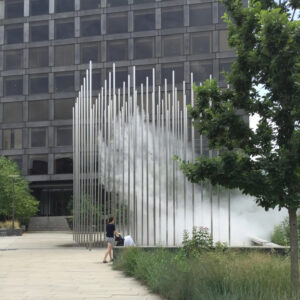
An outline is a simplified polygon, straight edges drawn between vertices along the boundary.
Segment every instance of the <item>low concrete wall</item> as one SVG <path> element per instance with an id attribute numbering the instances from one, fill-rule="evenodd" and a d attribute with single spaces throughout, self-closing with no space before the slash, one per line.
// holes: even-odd
<path id="1" fill-rule="evenodd" d="M 224 252 L 228 251 L 243 252 L 257 252 L 274 254 L 283 255 L 288 255 L 290 250 L 290 247 L 285 247 L 281 246 L 277 247 L 257 246 L 243 246 L 239 247 L 235 246 L 233 247 L 229 247 L 224 249 Z M 180 250 L 182 248 L 180 247 L 159 247 L 145 246 L 138 247 L 138 248 L 143 250 L 144 251 L 154 251 L 158 249 L 165 249 L 171 252 L 175 252 Z M 124 251 L 125 247 L 115 247 L 117 246 L 113 247 L 113 253 L 114 259 L 118 259 L 116 258 Z"/>
<path id="2" fill-rule="evenodd" d="M 21 229 L 14 229 L 16 230 L 8 229 L 0 229 L 0 237 L 3 236 L 22 236 L 23 232 L 23 230 Z"/>

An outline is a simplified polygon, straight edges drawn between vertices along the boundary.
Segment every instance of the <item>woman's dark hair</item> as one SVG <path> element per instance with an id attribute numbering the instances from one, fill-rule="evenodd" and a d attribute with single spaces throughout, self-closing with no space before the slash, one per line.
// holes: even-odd
<path id="1" fill-rule="evenodd" d="M 111 223 L 114 219 L 114 217 L 109 217 L 108 223 Z"/>

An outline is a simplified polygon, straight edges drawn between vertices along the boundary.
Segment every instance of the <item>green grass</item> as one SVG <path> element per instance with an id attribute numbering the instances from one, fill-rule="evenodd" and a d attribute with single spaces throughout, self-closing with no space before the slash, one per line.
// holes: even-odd
<path id="1" fill-rule="evenodd" d="M 114 268 L 121 270 L 127 274 L 136 278 L 145 284 L 153 291 L 168 299 L 177 300 L 222 300 L 226 299 L 231 300 L 293 300 L 300 299 L 300 294 L 296 295 L 291 292 L 290 285 L 290 271 L 289 258 L 273 255 L 254 252 L 244 253 L 227 251 L 223 252 L 206 251 L 193 258 L 185 258 L 181 255 L 175 253 L 171 253 L 167 250 L 159 249 L 153 252 L 143 251 L 137 248 L 129 248 L 124 250 L 124 253 L 115 260 Z"/>

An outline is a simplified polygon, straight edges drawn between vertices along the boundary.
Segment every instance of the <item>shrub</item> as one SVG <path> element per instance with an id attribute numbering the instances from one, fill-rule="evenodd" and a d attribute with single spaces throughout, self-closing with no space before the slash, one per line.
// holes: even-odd
<path id="1" fill-rule="evenodd" d="M 213 241 L 211 236 L 209 233 L 208 228 L 204 227 L 193 227 L 192 234 L 190 238 L 188 231 L 184 231 L 183 241 L 182 244 L 183 244 L 182 251 L 184 256 L 188 257 L 192 257 L 196 256 L 202 252 L 204 250 L 208 250 L 213 248 Z"/>
<path id="2" fill-rule="evenodd" d="M 284 246 L 289 246 L 290 244 L 290 232 L 289 223 L 289 219 L 287 216 L 279 225 L 275 226 L 274 230 L 271 237 L 271 241 L 274 243 Z M 299 244 L 300 242 L 300 215 L 297 216 L 298 230 L 298 234 Z"/>

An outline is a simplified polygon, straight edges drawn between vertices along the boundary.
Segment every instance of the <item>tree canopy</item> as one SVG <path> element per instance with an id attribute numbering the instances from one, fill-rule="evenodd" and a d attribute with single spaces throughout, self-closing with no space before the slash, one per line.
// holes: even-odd
<path id="1" fill-rule="evenodd" d="M 15 196 L 15 217 L 22 223 L 26 223 L 30 217 L 36 214 L 38 210 L 38 206 L 39 202 L 30 194 L 29 184 L 24 177 L 21 176 L 20 171 L 16 163 L 2 156 L 0 159 L 0 215 L 2 218 L 9 219 L 12 217 L 12 178 L 9 177 L 9 175 L 20 175 L 15 180 L 14 186 Z"/>
<path id="2" fill-rule="evenodd" d="M 281 8 L 275 2 L 251 1 L 248 8 L 243 8 L 240 1 L 225 0 L 228 13 L 226 19 L 228 23 L 229 33 L 229 43 L 236 51 L 237 57 L 232 66 L 231 74 L 227 74 L 229 88 L 221 90 L 216 80 L 208 80 L 201 86 L 195 87 L 196 97 L 194 108 L 190 108 L 190 115 L 196 120 L 195 125 L 199 132 L 207 136 L 209 143 L 209 147 L 221 150 L 219 157 L 212 159 L 201 157 L 197 159 L 195 164 L 183 163 L 182 168 L 191 181 L 198 182 L 210 176 L 212 184 L 218 184 L 231 188 L 239 188 L 246 194 L 256 196 L 258 203 L 266 208 L 300 206 L 300 123 L 300 21 L 290 21 L 290 14 L 287 9 Z M 258 114 L 260 118 L 257 130 L 253 131 L 237 112 L 241 110 L 250 115 Z M 256 88 L 260 85 L 266 89 L 266 95 L 261 96 Z"/>
<path id="3" fill-rule="evenodd" d="M 190 181 L 197 182 L 208 180 L 214 185 L 220 185 L 229 188 L 238 188 L 245 194 L 255 196 L 257 204 L 267 209 L 278 207 L 288 209 L 291 221 L 296 224 L 291 224 L 291 235 L 297 239 L 296 209 L 300 207 L 300 21 L 294 19 L 300 4 L 299 0 L 280 2 L 269 0 L 258 1 L 254 0 L 249 1 L 248 7 L 244 7 L 241 0 L 224 0 L 227 12 L 224 17 L 228 25 L 229 32 L 228 37 L 229 44 L 236 52 L 236 58 L 232 65 L 231 72 L 226 74 L 228 89 L 220 88 L 216 80 L 208 80 L 201 86 L 194 87 L 196 96 L 194 107 L 190 107 L 190 115 L 195 120 L 194 125 L 199 132 L 207 137 L 210 149 L 218 149 L 220 154 L 217 158 L 200 157 L 193 162 L 182 161 L 181 168 Z M 249 116 L 257 115 L 259 119 L 257 130 L 251 129 L 241 116 L 241 112 Z M 292 251 L 295 251 L 296 241 L 291 238 Z M 259 94 L 259 88 L 265 89 L 265 95 Z M 294 259 L 298 260 L 294 253 Z"/>

